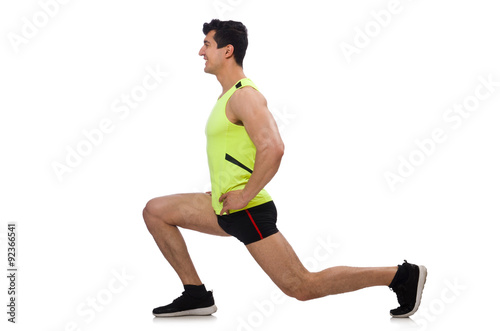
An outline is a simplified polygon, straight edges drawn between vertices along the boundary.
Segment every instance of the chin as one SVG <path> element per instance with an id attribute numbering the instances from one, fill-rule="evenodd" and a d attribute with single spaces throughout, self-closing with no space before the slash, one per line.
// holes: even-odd
<path id="1" fill-rule="evenodd" d="M 215 74 L 207 67 L 205 67 L 204 70 L 204 72 L 210 74 Z"/>

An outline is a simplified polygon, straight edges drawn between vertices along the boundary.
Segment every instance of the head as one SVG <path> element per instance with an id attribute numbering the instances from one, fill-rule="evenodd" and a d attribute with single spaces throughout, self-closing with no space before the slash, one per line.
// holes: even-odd
<path id="1" fill-rule="evenodd" d="M 213 19 L 210 23 L 203 24 L 203 32 L 205 35 L 204 45 L 200 50 L 199 55 L 204 57 L 206 61 L 205 72 L 210 73 L 216 73 L 220 67 L 228 65 L 235 65 L 243 67 L 243 62 L 248 44 L 247 31 L 246 27 L 240 22 L 230 21 L 221 21 L 217 19 Z"/>

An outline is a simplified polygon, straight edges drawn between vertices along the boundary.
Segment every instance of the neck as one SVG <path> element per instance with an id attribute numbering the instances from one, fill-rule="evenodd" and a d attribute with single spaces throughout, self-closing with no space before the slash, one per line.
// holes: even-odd
<path id="1" fill-rule="evenodd" d="M 231 67 L 226 68 L 217 74 L 216 76 L 221 85 L 223 90 L 222 95 L 226 92 L 238 81 L 246 77 L 243 71 L 242 67 L 236 65 Z"/>

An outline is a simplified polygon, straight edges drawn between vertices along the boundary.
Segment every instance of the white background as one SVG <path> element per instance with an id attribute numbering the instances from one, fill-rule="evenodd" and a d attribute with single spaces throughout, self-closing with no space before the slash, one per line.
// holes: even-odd
<path id="1" fill-rule="evenodd" d="M 481 76 L 500 83 L 498 32 L 500 25 L 495 1 L 401 1 L 397 10 L 380 30 L 372 13 L 387 9 L 391 1 L 266 1 L 262 0 L 130 1 L 68 1 L 44 16 L 40 1 L 1 2 L 0 85 L 1 197 L 0 204 L 2 264 L 6 268 L 6 222 L 18 222 L 18 324 L 10 325 L 2 303 L 1 328 L 50 331 L 77 330 L 283 330 L 293 328 L 316 330 L 410 330 L 494 327 L 498 304 L 497 267 L 500 182 L 498 153 L 500 90 L 498 85 L 456 129 L 442 118 L 448 109 L 474 95 Z M 250 44 L 244 64 L 246 73 L 265 95 L 281 129 L 286 151 L 280 171 L 267 188 L 279 209 L 278 226 L 307 265 L 319 270 L 333 265 L 380 266 L 400 264 L 403 259 L 428 266 L 429 274 L 420 311 L 410 319 L 390 320 L 389 310 L 397 306 L 395 295 L 386 288 L 376 288 L 305 302 L 275 297 L 276 288 L 235 238 L 217 238 L 183 230 L 191 254 L 204 283 L 213 290 L 219 311 L 209 318 L 154 319 L 151 309 L 170 302 L 182 293 L 181 283 L 156 246 L 142 220 L 142 207 L 153 197 L 180 192 L 209 191 L 203 127 L 221 89 L 215 77 L 203 73 L 204 61 L 197 55 L 203 41 L 202 24 L 214 18 L 240 20 L 248 27 Z M 64 164 L 68 152 L 86 139 L 83 132 L 96 129 L 105 117 L 113 123 L 113 131 L 104 135 L 96 147 L 59 180 L 53 168 L 54 161 Z M 111 109 L 116 100 L 141 85 L 149 67 L 169 74 L 125 119 Z M 447 139 L 433 148 L 414 170 L 391 190 L 383 173 L 397 173 L 401 158 L 418 157 L 417 140 L 429 139 L 435 128 L 443 130 Z M 353 45 L 367 26 L 372 28 L 369 41 L 347 60 L 341 49 L 342 42 Z M 16 47 L 11 41 L 14 34 L 22 37 L 36 17 L 40 27 Z M 0 302 L 7 302 L 7 278 L 2 276 Z M 116 283 L 116 272 L 128 278 Z M 94 311 L 87 303 L 97 297 Z M 327 250 L 321 242 L 335 242 Z"/>

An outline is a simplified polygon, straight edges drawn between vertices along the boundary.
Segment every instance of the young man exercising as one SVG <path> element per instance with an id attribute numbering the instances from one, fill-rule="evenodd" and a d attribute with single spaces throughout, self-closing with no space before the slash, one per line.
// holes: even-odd
<path id="1" fill-rule="evenodd" d="M 217 310 L 211 290 L 207 291 L 199 277 L 178 227 L 220 236 L 234 236 L 245 245 L 252 256 L 277 286 L 287 295 L 302 301 L 330 295 L 353 291 L 372 286 L 388 286 L 396 293 L 400 307 L 389 311 L 393 317 L 407 317 L 415 313 L 419 306 L 427 272 L 425 267 L 407 263 L 392 267 L 365 268 L 338 266 L 318 272 L 309 272 L 303 265 L 289 244 L 276 226 L 277 212 L 271 197 L 264 188 L 277 172 L 284 152 L 284 145 L 273 117 L 267 107 L 266 100 L 251 80 L 246 77 L 243 71 L 243 61 L 248 43 L 246 27 L 241 22 L 213 20 L 202 27 L 205 37 L 203 46 L 199 52 L 205 61 L 205 72 L 215 75 L 222 87 L 222 92 L 213 109 L 206 126 L 207 150 L 212 192 L 164 196 L 150 200 L 144 209 L 143 214 L 146 225 L 164 256 L 174 269 L 183 283 L 185 291 L 170 304 L 153 309 L 154 316 L 210 315 Z"/>

